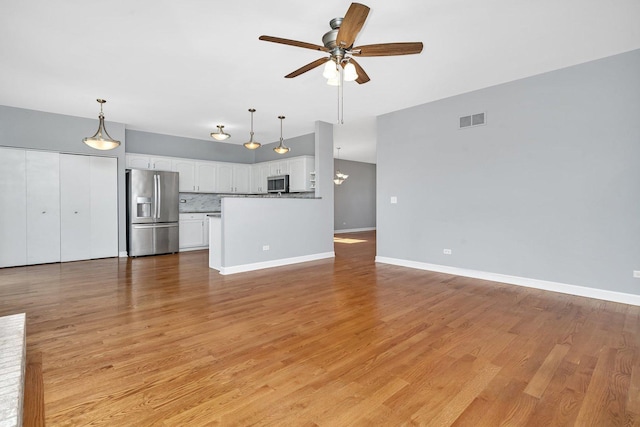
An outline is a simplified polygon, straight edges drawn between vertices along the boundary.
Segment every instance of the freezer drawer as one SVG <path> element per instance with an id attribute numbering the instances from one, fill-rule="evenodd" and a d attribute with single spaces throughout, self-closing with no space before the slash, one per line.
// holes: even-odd
<path id="1" fill-rule="evenodd" d="M 129 234 L 129 245 L 128 252 L 129 256 L 137 256 L 161 254 L 178 252 L 179 246 L 179 230 L 178 223 L 164 223 L 160 224 L 131 224 Z"/>

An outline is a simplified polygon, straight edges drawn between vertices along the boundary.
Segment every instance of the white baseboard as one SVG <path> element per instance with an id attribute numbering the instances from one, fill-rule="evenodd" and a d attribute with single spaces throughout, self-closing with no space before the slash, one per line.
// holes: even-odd
<path id="1" fill-rule="evenodd" d="M 251 271 L 268 268 L 276 267 L 293 264 L 335 257 L 335 252 L 331 252 L 321 253 L 296 257 L 274 260 L 256 263 L 227 267 L 221 267 L 219 270 L 220 274 L 225 275 Z"/>
<path id="2" fill-rule="evenodd" d="M 632 305 L 640 306 L 640 295 L 630 294 L 587 287 L 561 283 L 535 279 L 467 269 L 412 261 L 385 257 L 375 256 L 375 262 L 437 272 L 492 281 L 521 286 L 556 292 L 573 295 L 597 299 Z"/>
<path id="3" fill-rule="evenodd" d="M 368 231 L 376 230 L 376 227 L 368 227 L 364 228 L 345 229 L 339 230 L 334 230 L 334 234 L 349 233 L 361 232 Z"/>
<path id="4" fill-rule="evenodd" d="M 200 250 L 208 250 L 209 248 L 209 246 L 201 246 L 199 247 L 181 248 L 180 247 L 179 252 L 193 251 Z"/>
<path id="5" fill-rule="evenodd" d="M 126 257 L 124 258 L 128 257 L 128 255 L 127 251 L 120 251 L 118 256 L 121 257 Z"/>

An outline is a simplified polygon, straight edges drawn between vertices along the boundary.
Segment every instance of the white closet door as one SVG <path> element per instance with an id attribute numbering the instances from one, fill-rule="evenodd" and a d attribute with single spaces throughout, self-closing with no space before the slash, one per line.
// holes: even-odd
<path id="1" fill-rule="evenodd" d="M 117 191 L 117 159 L 105 157 L 91 157 L 91 188 L 90 192 L 91 232 L 90 238 L 91 242 L 91 258 L 118 257 L 118 214 Z"/>
<path id="2" fill-rule="evenodd" d="M 90 156 L 60 154 L 60 184 L 61 218 L 61 261 L 70 261 L 91 258 L 91 184 L 90 180 L 91 160 Z"/>
<path id="3" fill-rule="evenodd" d="M 26 169 L 25 150 L 20 149 L 0 148 L 0 267 L 26 265 L 26 187 Z"/>
<path id="4" fill-rule="evenodd" d="M 54 262 L 60 262 L 60 207 L 59 174 L 59 153 L 36 151 L 26 151 L 26 160 L 27 235 L 27 264 L 34 264 Z"/>

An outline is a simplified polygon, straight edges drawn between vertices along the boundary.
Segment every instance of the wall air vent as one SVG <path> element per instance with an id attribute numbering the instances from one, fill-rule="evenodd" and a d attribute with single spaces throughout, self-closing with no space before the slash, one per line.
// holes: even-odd
<path id="1" fill-rule="evenodd" d="M 460 129 L 477 126 L 486 124 L 486 120 L 485 113 L 471 114 L 473 115 L 464 116 L 459 118 L 459 127 Z"/>

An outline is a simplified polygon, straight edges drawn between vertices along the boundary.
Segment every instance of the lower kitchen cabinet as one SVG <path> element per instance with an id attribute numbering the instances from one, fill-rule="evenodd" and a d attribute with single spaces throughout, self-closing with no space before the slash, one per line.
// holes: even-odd
<path id="1" fill-rule="evenodd" d="M 208 216 L 204 213 L 181 213 L 179 216 L 179 250 L 181 251 L 203 249 L 208 248 Z"/>

